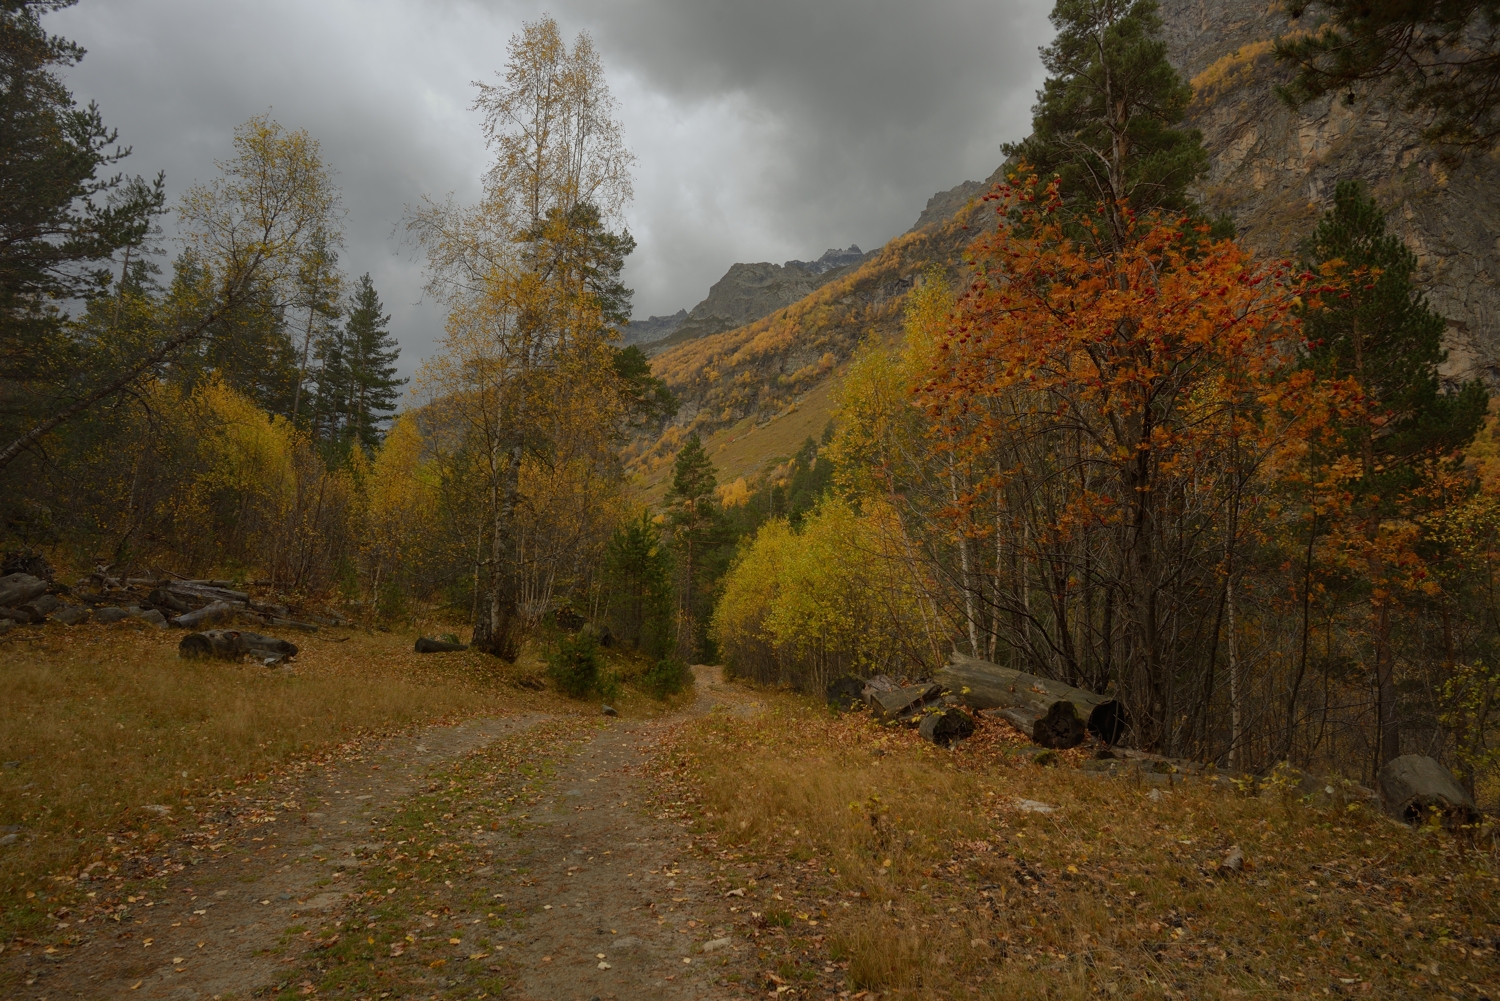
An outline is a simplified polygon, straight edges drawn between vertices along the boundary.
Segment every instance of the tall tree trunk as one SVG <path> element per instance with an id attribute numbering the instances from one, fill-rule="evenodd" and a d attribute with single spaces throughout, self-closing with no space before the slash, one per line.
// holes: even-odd
<path id="1" fill-rule="evenodd" d="M 515 523 L 519 500 L 519 471 L 522 455 L 522 445 L 514 442 L 508 449 L 507 460 L 492 494 L 495 518 L 491 555 L 490 593 L 485 613 L 476 620 L 472 646 L 513 664 L 520 652 L 523 626 L 519 612 L 518 534 Z"/>

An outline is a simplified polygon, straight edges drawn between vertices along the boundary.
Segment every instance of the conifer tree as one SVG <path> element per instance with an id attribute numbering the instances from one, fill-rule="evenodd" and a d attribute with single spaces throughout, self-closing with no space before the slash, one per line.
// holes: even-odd
<path id="1" fill-rule="evenodd" d="M 1469 444 L 1483 422 L 1488 406 L 1487 392 L 1477 379 L 1450 393 L 1443 393 L 1437 368 L 1447 357 L 1440 340 L 1447 324 L 1412 283 L 1417 258 L 1397 236 L 1386 232 L 1384 214 L 1356 181 L 1339 182 L 1333 203 L 1304 248 L 1312 266 L 1332 265 L 1348 294 L 1327 297 L 1323 309 L 1309 311 L 1304 320 L 1310 363 L 1327 379 L 1355 378 L 1363 394 L 1363 405 L 1345 420 L 1343 429 L 1346 452 L 1359 463 L 1362 475 L 1355 485 L 1364 535 L 1372 543 L 1382 520 L 1396 512 L 1397 499 L 1414 483 L 1422 456 L 1443 456 Z M 1401 754 L 1390 633 L 1390 601 L 1378 593 L 1374 596 L 1373 625 L 1379 718 L 1379 764 Z M 1377 568 L 1368 576 L 1378 580 L 1386 575 Z"/>
<path id="2" fill-rule="evenodd" d="M 704 568 L 704 557 L 715 541 L 718 509 L 715 502 L 716 478 L 714 466 L 695 431 L 687 437 L 675 461 L 672 484 L 667 494 L 668 516 L 682 577 L 683 641 L 691 645 L 690 654 L 696 651 L 701 639 L 700 634 L 707 619 L 705 604 L 707 588 L 698 587 Z"/>
<path id="3" fill-rule="evenodd" d="M 1064 197 L 1077 210 L 1090 212 L 1102 204 L 1116 246 L 1125 237 L 1124 210 L 1144 211 L 1156 208 L 1188 212 L 1193 206 L 1186 188 L 1206 171 L 1209 160 L 1199 131 L 1181 126 L 1193 92 L 1167 60 L 1167 46 L 1160 36 L 1162 25 L 1154 0 L 1058 0 L 1049 18 L 1059 31 L 1053 43 L 1040 51 L 1049 75 L 1033 109 L 1033 134 L 1024 141 L 1004 146 L 1004 152 L 1035 167 L 1043 178 L 1060 175 Z"/>
<path id="4" fill-rule="evenodd" d="M 343 328 L 332 335 L 322 348 L 323 362 L 320 373 L 319 394 L 330 398 L 323 408 L 329 415 L 331 435 L 341 441 L 344 451 L 356 442 L 367 451 L 377 446 L 396 409 L 400 388 L 407 380 L 395 377 L 399 346 L 388 328 L 389 319 L 370 276 L 367 272 L 360 278 L 348 304 L 347 320 Z"/>

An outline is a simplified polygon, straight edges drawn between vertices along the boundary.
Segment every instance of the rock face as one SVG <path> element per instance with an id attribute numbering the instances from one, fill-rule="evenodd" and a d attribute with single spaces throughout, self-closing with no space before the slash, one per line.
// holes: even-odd
<path id="1" fill-rule="evenodd" d="M 1377 100 L 1325 100 L 1294 110 L 1275 97 L 1274 86 L 1290 75 L 1274 58 L 1272 39 L 1295 28 L 1280 7 L 1260 0 L 1162 0 L 1161 8 L 1172 61 L 1195 88 L 1190 122 L 1202 130 L 1213 164 L 1200 193 L 1210 213 L 1231 212 L 1245 241 L 1262 255 L 1292 255 L 1330 202 L 1338 180 L 1362 179 L 1385 210 L 1389 225 L 1419 257 L 1419 278 L 1434 309 L 1447 318 L 1449 358 L 1443 374 L 1453 382 L 1482 377 L 1492 389 L 1500 388 L 1500 285 L 1496 264 L 1500 238 L 1500 158 L 1493 154 L 1449 167 L 1419 139 L 1422 122 Z"/>
<path id="2" fill-rule="evenodd" d="M 744 326 L 802 299 L 845 271 L 863 261 L 866 256 L 855 244 L 844 250 L 829 249 L 818 260 L 810 262 L 792 260 L 780 265 L 769 263 L 735 264 L 710 290 L 708 296 L 690 311 L 681 311 L 670 317 L 653 317 L 644 321 L 632 321 L 625 332 L 624 343 L 639 345 L 650 356 L 692 340 Z"/>

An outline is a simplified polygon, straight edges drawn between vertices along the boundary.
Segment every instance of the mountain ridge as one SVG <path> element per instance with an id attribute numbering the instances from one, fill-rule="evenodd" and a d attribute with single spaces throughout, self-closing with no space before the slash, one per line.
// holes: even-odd
<path id="1" fill-rule="evenodd" d="M 1161 0 L 1169 58 L 1195 89 L 1187 124 L 1200 129 L 1210 156 L 1210 170 L 1197 189 L 1209 214 L 1229 213 L 1244 243 L 1265 258 L 1293 257 L 1344 177 L 1364 180 L 1384 207 L 1391 227 L 1419 257 L 1419 280 L 1434 307 L 1448 319 L 1444 378 L 1449 385 L 1477 377 L 1500 389 L 1500 287 L 1495 260 L 1500 234 L 1500 151 L 1451 168 L 1420 139 L 1421 122 L 1368 100 L 1353 107 L 1329 98 L 1295 110 L 1276 98 L 1274 86 L 1288 77 L 1271 50 L 1274 37 L 1295 28 L 1278 7 L 1255 0 Z M 1003 176 L 1004 164 L 983 182 L 967 181 L 931 196 L 913 228 L 865 257 L 858 267 L 832 275 L 806 296 L 742 325 L 666 346 L 653 359 L 653 369 L 683 401 L 676 424 L 629 458 L 648 491 L 686 433 L 696 431 L 706 438 L 711 456 L 739 456 L 722 476 L 748 475 L 796 450 L 791 435 L 771 426 L 797 412 L 799 401 L 815 401 L 819 414 L 800 413 L 794 422 L 812 434 L 833 415 L 833 387 L 859 343 L 870 337 L 892 341 L 898 335 L 904 294 L 930 266 L 958 277 L 964 248 L 987 217 L 975 201 Z M 745 443 L 759 433 L 767 444 L 760 452 Z"/>

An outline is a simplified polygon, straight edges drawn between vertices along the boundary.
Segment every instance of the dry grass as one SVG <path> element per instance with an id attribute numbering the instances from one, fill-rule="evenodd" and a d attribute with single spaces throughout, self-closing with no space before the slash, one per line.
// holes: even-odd
<path id="1" fill-rule="evenodd" d="M 535 657 L 512 667 L 471 652 L 422 657 L 412 652 L 413 635 L 354 632 L 297 636 L 302 652 L 291 670 L 179 659 L 175 653 L 180 633 L 123 625 L 67 628 L 55 625 L 13 631 L 0 641 L 0 762 L 0 824 L 20 836 L 0 850 L 0 924 L 16 929 L 35 922 L 26 901 L 48 875 L 64 872 L 95 849 L 106 831 L 147 828 L 162 818 L 146 806 L 169 807 L 179 814 L 216 790 L 255 782 L 295 761 L 316 757 L 352 740 L 446 719 L 526 710 L 582 711 L 585 705 L 517 688 L 512 682 L 542 672 Z"/>
<path id="2" fill-rule="evenodd" d="M 954 753 L 923 745 L 909 732 L 882 729 L 862 715 L 833 720 L 825 709 L 774 696 L 775 709 L 749 720 L 720 712 L 680 734 L 662 767 L 673 796 L 725 850 L 761 859 L 774 883 L 747 886 L 746 906 L 769 978 L 891 997 L 1055 998 L 1292 996 L 1354 993 L 1369 997 L 1496 996 L 1500 909 L 1495 852 L 1441 832 L 1407 830 L 1363 805 L 1317 804 L 1286 788 L 1248 791 L 1197 784 L 1157 789 L 1135 779 L 1084 773 L 1078 751 L 1051 769 L 1031 763 L 1018 739 L 994 724 Z M 1242 848 L 1247 866 L 1236 875 L 1217 868 L 1233 846 Z M 1045 802 L 1051 813 L 1026 812 L 1020 800 Z M 832 983 L 824 963 L 841 963 Z"/>

